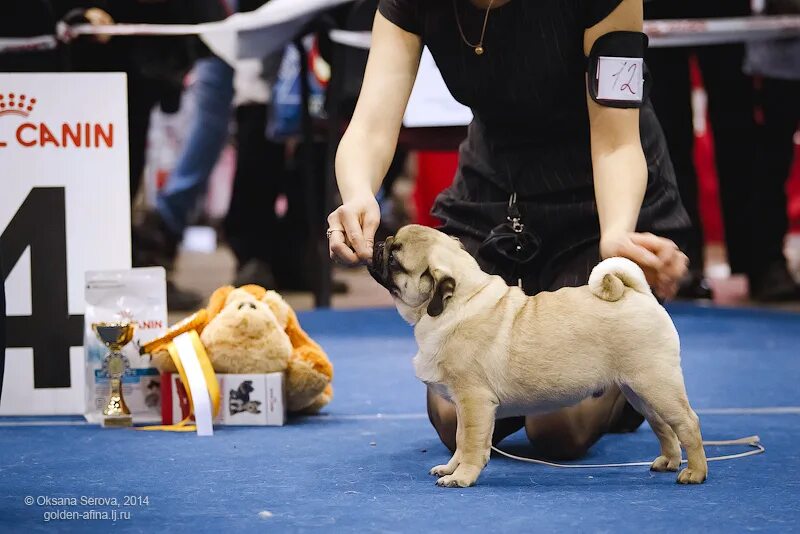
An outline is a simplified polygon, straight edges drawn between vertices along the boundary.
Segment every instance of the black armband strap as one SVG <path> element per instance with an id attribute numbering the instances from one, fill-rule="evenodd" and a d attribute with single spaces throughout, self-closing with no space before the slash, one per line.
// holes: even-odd
<path id="1" fill-rule="evenodd" d="M 641 108 L 649 94 L 650 77 L 643 59 L 648 43 L 648 37 L 642 32 L 616 31 L 604 35 L 597 39 L 593 46 L 588 59 L 588 74 L 587 78 L 589 93 L 592 99 L 603 106 L 621 108 Z"/>

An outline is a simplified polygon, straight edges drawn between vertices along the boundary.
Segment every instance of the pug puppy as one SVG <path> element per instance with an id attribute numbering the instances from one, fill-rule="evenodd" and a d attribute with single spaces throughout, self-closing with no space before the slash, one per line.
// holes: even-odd
<path id="1" fill-rule="evenodd" d="M 546 412 L 577 403 L 602 388 L 617 384 L 631 404 L 647 418 L 660 443 L 661 453 L 650 466 L 653 471 L 677 471 L 681 462 L 681 444 L 687 450 L 688 466 L 676 477 L 679 484 L 700 484 L 707 478 L 707 467 L 698 418 L 687 399 L 680 362 L 679 337 L 669 316 L 653 295 L 639 266 L 624 258 L 609 258 L 595 267 L 586 286 L 526 296 L 520 288 L 508 286 L 502 278 L 486 274 L 457 240 L 431 228 L 411 224 L 376 246 L 370 274 L 391 293 L 401 316 L 412 325 L 419 350 L 413 360 L 417 377 L 456 406 L 458 416 L 457 449 L 448 463 L 431 469 L 441 487 L 465 487 L 473 485 L 488 461 L 495 419 Z"/>

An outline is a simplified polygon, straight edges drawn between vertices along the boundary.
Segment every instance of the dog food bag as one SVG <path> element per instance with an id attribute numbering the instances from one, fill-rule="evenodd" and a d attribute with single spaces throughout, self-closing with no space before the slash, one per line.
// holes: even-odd
<path id="1" fill-rule="evenodd" d="M 100 423 L 103 416 L 102 412 L 108 400 L 109 388 L 109 376 L 102 366 L 109 350 L 98 338 L 92 328 L 93 323 L 101 322 L 132 321 L 135 325 L 134 338 L 122 350 L 127 362 L 123 378 L 123 397 L 133 417 L 134 423 L 152 423 L 161 421 L 160 374 L 151 364 L 149 355 L 139 355 L 139 346 L 163 334 L 167 326 L 166 281 L 165 270 L 159 267 L 111 271 L 91 271 L 86 273 L 85 297 L 86 301 L 84 339 L 86 381 L 85 394 L 85 418 L 91 423 Z"/>

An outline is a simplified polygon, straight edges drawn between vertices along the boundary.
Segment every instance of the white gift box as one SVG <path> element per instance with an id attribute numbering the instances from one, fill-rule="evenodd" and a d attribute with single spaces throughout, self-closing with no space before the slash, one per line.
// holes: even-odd
<path id="1" fill-rule="evenodd" d="M 284 426 L 286 418 L 286 405 L 284 393 L 284 373 L 272 373 L 268 374 L 216 374 L 220 387 L 220 409 L 213 421 L 215 425 L 246 426 Z M 189 414 L 189 403 L 185 388 L 178 374 L 162 373 L 162 424 L 177 424 Z"/>

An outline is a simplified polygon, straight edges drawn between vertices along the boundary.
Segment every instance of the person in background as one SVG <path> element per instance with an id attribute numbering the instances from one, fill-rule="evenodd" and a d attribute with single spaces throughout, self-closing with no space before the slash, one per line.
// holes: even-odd
<path id="1" fill-rule="evenodd" d="M 714 130 L 718 172 L 726 223 L 726 235 L 732 262 L 739 267 L 742 263 L 737 257 L 737 247 L 745 244 L 743 237 L 745 229 L 734 220 L 727 224 L 744 199 L 744 185 L 752 180 L 752 163 L 750 157 L 754 140 L 754 123 L 752 117 L 752 81 L 741 72 L 743 44 L 721 46 L 648 48 L 647 61 L 655 80 L 651 95 L 652 102 L 664 130 L 675 170 L 681 197 L 692 222 L 692 229 L 686 252 L 690 260 L 690 277 L 681 285 L 680 296 L 690 298 L 711 298 L 711 292 L 704 276 L 704 241 L 699 211 L 698 180 L 694 162 L 694 137 L 690 74 L 690 55 L 696 54 L 700 63 L 709 98 L 710 119 Z M 677 19 L 715 16 L 720 17 L 750 15 L 749 0 L 733 0 L 722 5 L 708 0 L 645 0 L 645 19 Z"/>
<path id="2" fill-rule="evenodd" d="M 157 193 L 155 210 L 146 214 L 143 221 L 134 227 L 134 235 L 139 244 L 138 252 L 143 255 L 151 255 L 150 259 L 164 265 L 170 265 L 174 263 L 182 236 L 200 199 L 206 191 L 210 175 L 229 137 L 229 127 L 233 94 L 233 68 L 217 56 L 198 59 L 195 65 L 192 89 L 194 96 L 194 110 L 186 139 L 172 171 L 163 188 Z"/>
<path id="3" fill-rule="evenodd" d="M 205 194 L 210 176 L 229 137 L 234 69 L 223 60 L 209 52 L 207 56 L 199 57 L 194 64 L 192 88 L 194 96 L 194 109 L 185 142 L 178 157 L 174 168 L 162 190 L 157 193 L 155 210 L 146 212 L 134 226 L 133 233 L 135 263 L 141 265 L 162 265 L 172 272 L 177 256 L 178 248 L 191 217 L 201 198 Z M 189 309 L 199 304 L 200 297 L 171 285 L 173 307 L 178 300 L 182 309 Z M 216 12 L 217 16 L 228 16 L 237 10 L 237 0 L 227 0 L 223 5 L 224 11 Z"/>
<path id="4" fill-rule="evenodd" d="M 746 46 L 742 43 L 680 48 L 650 48 L 647 53 L 647 61 L 655 80 L 651 94 L 653 105 L 664 129 L 672 158 L 682 199 L 692 222 L 692 232 L 686 251 L 690 259 L 690 275 L 681 287 L 680 295 L 689 298 L 711 298 L 711 293 L 703 277 L 703 235 L 699 212 L 697 176 L 693 159 L 694 138 L 689 67 L 690 56 L 694 54 L 699 62 L 708 99 L 710 123 L 713 132 L 728 259 L 732 272 L 746 274 L 749 280 L 751 298 L 761 301 L 778 301 L 798 298 L 798 290 L 783 261 L 782 244 L 786 226 L 784 214 L 782 227 L 775 215 L 763 215 L 769 208 L 763 204 L 765 195 L 753 193 L 765 185 L 757 166 L 756 155 L 759 144 L 757 127 L 754 116 L 755 93 L 753 79 L 742 71 Z M 721 3 L 711 0 L 648 0 L 644 3 L 646 19 L 666 19 L 741 17 L 751 15 L 751 0 L 730 0 Z M 774 198 L 769 204 L 775 210 Z"/>
<path id="5" fill-rule="evenodd" d="M 213 55 L 206 58 L 199 58 L 195 64 L 192 88 L 194 95 L 194 108 L 187 136 L 173 170 L 163 188 L 157 193 L 155 209 L 144 211 L 132 227 L 134 265 L 160 265 L 165 267 L 170 276 L 174 271 L 180 243 L 200 200 L 206 192 L 210 175 L 228 139 L 231 107 L 233 69 L 221 59 Z M 196 308 L 202 300 L 201 296 L 170 283 L 168 287 L 168 298 L 171 309 L 188 310 Z"/>
<path id="6" fill-rule="evenodd" d="M 147 139 L 152 109 L 158 104 L 165 113 L 175 113 L 179 108 L 184 79 L 197 58 L 209 54 L 196 37 L 130 36 L 111 38 L 100 36 L 90 39 L 79 37 L 71 43 L 70 57 L 73 68 L 80 71 L 121 71 L 127 74 L 128 97 L 130 194 L 132 203 L 138 194 L 145 165 Z M 62 15 L 69 24 L 160 23 L 191 24 L 223 19 L 228 15 L 222 0 L 116 0 L 112 1 L 90 0 L 73 2 L 73 8 Z M 172 264 L 163 256 L 159 258 L 147 253 L 149 236 L 144 232 L 133 231 L 134 266 L 164 265 L 171 272 Z M 168 306 L 175 310 L 188 310 L 196 308 L 201 302 L 200 296 L 180 289 L 169 279 L 168 284 Z"/>
<path id="7" fill-rule="evenodd" d="M 223 236 L 236 258 L 237 266 L 234 285 L 257 284 L 286 291 L 304 291 L 312 288 L 314 278 L 308 275 L 308 260 L 303 243 L 308 234 L 307 221 L 303 208 L 304 192 L 301 181 L 292 178 L 286 143 L 271 140 L 264 136 L 270 113 L 271 86 L 275 81 L 283 54 L 282 50 L 261 60 L 238 61 L 234 69 L 216 56 L 198 59 L 195 68 L 195 112 L 188 137 L 174 170 L 157 199 L 156 209 L 148 213 L 134 231 L 140 255 L 160 264 L 171 264 L 175 258 L 178 244 L 198 201 L 205 191 L 209 176 L 227 139 L 231 107 L 235 95 L 235 109 L 237 160 L 232 195 L 227 215 L 223 223 Z M 230 11 L 250 12 L 265 4 L 265 0 L 240 0 L 229 4 Z M 276 214 L 276 199 L 289 198 L 288 213 Z M 335 284 L 341 292 L 343 284 Z"/>
<path id="8" fill-rule="evenodd" d="M 800 38 L 748 43 L 745 71 L 760 78 L 759 102 L 762 115 L 757 155 L 758 169 L 751 193 L 755 210 L 753 220 L 759 229 L 757 237 L 753 242 L 753 254 L 758 258 L 769 276 L 778 278 L 782 285 L 789 286 L 789 282 L 785 281 L 786 259 L 783 252 L 785 236 L 788 228 L 786 186 L 795 152 L 794 137 L 800 123 Z M 771 15 L 800 15 L 800 0 L 767 0 L 764 13 Z M 794 298 L 800 300 L 800 289 L 795 285 Z"/>

